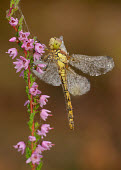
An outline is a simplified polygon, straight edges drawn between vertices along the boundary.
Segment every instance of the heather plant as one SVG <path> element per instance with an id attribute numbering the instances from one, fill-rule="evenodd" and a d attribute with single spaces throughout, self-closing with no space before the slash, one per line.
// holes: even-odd
<path id="1" fill-rule="evenodd" d="M 28 124 L 30 131 L 30 135 L 28 136 L 28 140 L 27 142 L 21 141 L 19 142 L 15 145 L 13 147 L 23 154 L 26 153 L 26 163 L 31 165 L 32 170 L 40 170 L 42 166 L 42 160 L 43 156 L 42 153 L 47 150 L 51 150 L 49 149 L 54 145 L 53 143 L 49 141 L 45 141 L 44 138 L 51 129 L 50 124 L 42 123 L 42 121 L 45 122 L 49 116 L 52 116 L 51 111 L 48 110 L 43 108 L 44 104 L 45 106 L 48 101 L 48 97 L 49 99 L 51 97 L 47 95 L 43 95 L 41 91 L 38 88 L 38 84 L 34 81 L 36 80 L 32 73 L 33 69 L 37 71 L 39 74 L 43 74 L 43 69 L 46 68 L 46 65 L 38 62 L 41 58 L 44 53 L 45 53 L 46 47 L 45 45 L 38 42 L 36 37 L 30 38 L 30 33 L 27 29 L 26 31 L 28 32 L 23 31 L 24 16 L 22 14 L 19 19 L 15 17 L 16 12 L 19 10 L 19 5 L 18 7 L 19 0 L 11 0 L 10 4 L 10 8 L 7 12 L 7 13 L 6 17 L 9 22 L 10 26 L 15 30 L 15 36 L 11 38 L 10 39 L 9 41 L 13 43 L 13 47 L 15 42 L 16 43 L 18 44 L 18 49 L 14 48 L 14 47 L 9 49 L 6 53 L 8 53 L 10 57 L 15 60 L 17 60 L 12 63 L 15 65 L 16 73 L 20 73 L 19 77 L 23 77 L 26 83 L 26 93 L 28 98 L 24 104 L 27 108 L 27 110 L 29 118 Z M 35 116 L 40 113 L 40 119 L 41 120 L 35 121 Z M 23 51 L 23 56 L 19 56 L 19 51 Z"/>

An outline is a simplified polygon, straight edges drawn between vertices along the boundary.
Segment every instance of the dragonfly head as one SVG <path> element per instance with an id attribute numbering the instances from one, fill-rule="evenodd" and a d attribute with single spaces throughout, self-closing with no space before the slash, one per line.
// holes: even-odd
<path id="1" fill-rule="evenodd" d="M 49 42 L 49 45 L 50 49 L 54 50 L 59 49 L 62 43 L 62 42 L 59 38 L 53 37 L 55 38 L 51 38 Z"/>

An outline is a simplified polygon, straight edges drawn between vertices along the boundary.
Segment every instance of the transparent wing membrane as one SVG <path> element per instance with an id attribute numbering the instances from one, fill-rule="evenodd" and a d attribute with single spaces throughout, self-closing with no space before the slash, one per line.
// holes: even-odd
<path id="1" fill-rule="evenodd" d="M 45 82 L 54 86 L 60 86 L 61 83 L 60 78 L 58 73 L 58 69 L 55 63 L 50 63 L 48 66 L 47 70 L 45 71 L 43 71 L 45 72 L 41 74 L 39 73 L 35 70 L 33 70 L 33 73 L 40 79 Z"/>
<path id="2" fill-rule="evenodd" d="M 104 74 L 112 70 L 114 66 L 114 62 L 112 58 L 107 56 L 89 56 L 77 54 L 73 54 L 71 60 L 69 62 L 71 65 L 77 68 L 83 72 L 89 74 L 91 76 L 98 76 L 102 74 Z"/>
<path id="3" fill-rule="evenodd" d="M 63 36 L 59 36 L 61 37 L 59 38 L 62 42 L 61 47 L 60 45 L 61 50 L 62 50 L 67 53 L 66 47 L 65 47 L 63 39 Z"/>
<path id="4" fill-rule="evenodd" d="M 81 76 L 77 74 L 71 69 L 69 67 L 69 70 L 67 70 L 67 79 L 68 89 L 71 94 L 75 96 L 78 95 L 82 95 L 86 93 L 90 90 L 90 83 L 87 78 Z"/>

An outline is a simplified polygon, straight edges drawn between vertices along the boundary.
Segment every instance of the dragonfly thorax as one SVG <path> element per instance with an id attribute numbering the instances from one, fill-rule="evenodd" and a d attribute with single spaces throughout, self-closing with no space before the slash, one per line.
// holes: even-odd
<path id="1" fill-rule="evenodd" d="M 60 68 L 65 68 L 67 66 L 68 60 L 66 55 L 62 53 L 61 54 L 61 50 L 56 50 L 54 57 L 54 58 L 57 62 L 57 64 L 59 67 Z"/>

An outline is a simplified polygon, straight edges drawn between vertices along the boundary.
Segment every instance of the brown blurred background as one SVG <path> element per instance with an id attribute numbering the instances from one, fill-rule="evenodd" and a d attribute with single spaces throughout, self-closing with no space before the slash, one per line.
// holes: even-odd
<path id="1" fill-rule="evenodd" d="M 51 150 L 44 153 L 43 164 L 43 170 L 117 170 L 121 169 L 121 88 L 121 7 L 121 1 L 108 1 L 94 0 L 90 1 L 76 0 L 63 0 L 59 1 L 51 0 L 45 0 L 41 1 L 37 0 L 21 0 L 20 5 L 25 17 L 32 35 L 36 35 L 41 42 L 47 45 L 50 37 L 63 35 L 67 49 L 71 54 L 76 53 L 91 55 L 107 55 L 113 57 L 115 62 L 115 68 L 110 72 L 105 75 L 97 77 L 91 77 L 87 76 L 91 83 L 91 90 L 85 95 L 78 97 L 72 97 L 72 101 L 75 118 L 75 128 L 74 132 L 70 131 L 67 118 L 64 99 L 63 92 L 61 87 L 54 87 L 37 80 L 40 89 L 43 93 L 52 96 L 49 100 L 48 105 L 44 108 L 52 110 L 53 117 L 48 119 L 46 123 L 50 123 L 54 130 L 49 133 L 45 139 L 51 141 L 56 144 Z M 27 137 L 30 133 L 27 126 L 28 116 L 26 109 L 23 105 L 26 99 L 25 86 L 24 80 L 16 74 L 12 63 L 12 59 L 5 53 L 8 49 L 14 47 L 14 44 L 7 41 L 14 36 L 14 32 L 5 18 L 5 12 L 9 7 L 9 0 L 0 0 L 0 54 L 1 58 L 0 67 L 1 80 L 0 85 L 0 109 L 1 113 L 0 124 L 0 170 L 29 170 L 30 168 L 25 162 L 25 157 L 16 151 L 12 146 L 22 140 L 27 141 Z"/>

